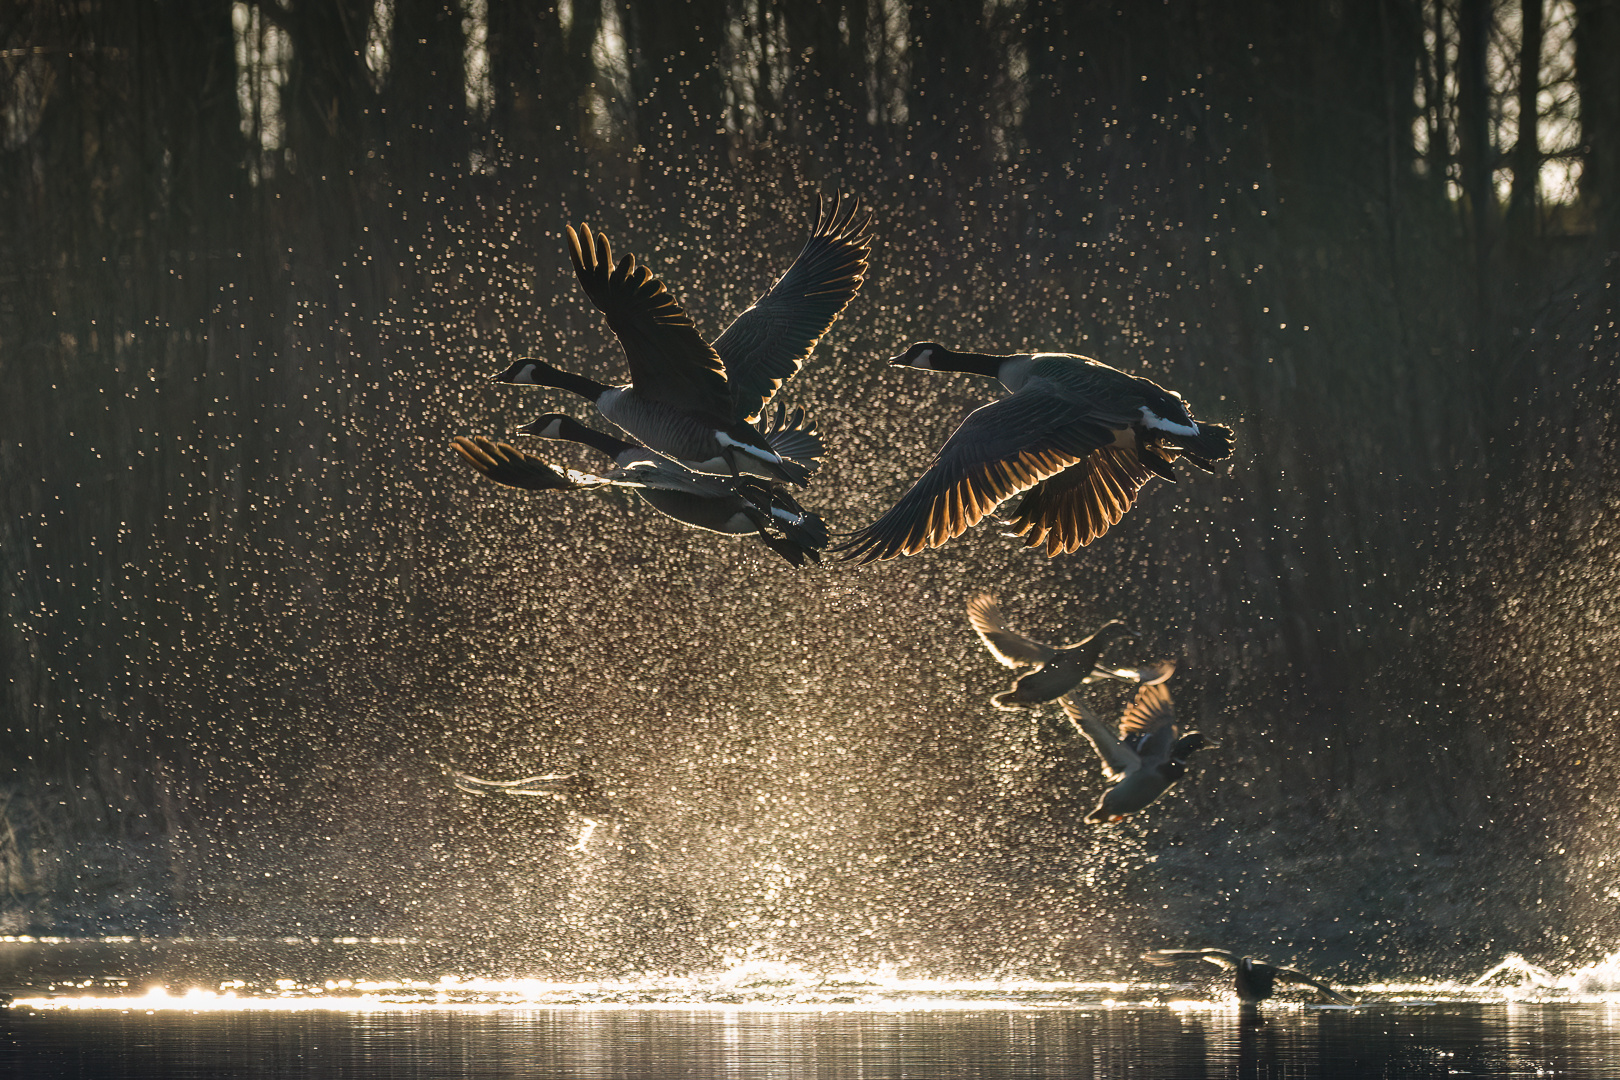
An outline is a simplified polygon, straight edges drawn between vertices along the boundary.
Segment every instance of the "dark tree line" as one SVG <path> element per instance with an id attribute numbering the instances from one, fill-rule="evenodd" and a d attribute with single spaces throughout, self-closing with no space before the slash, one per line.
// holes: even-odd
<path id="1" fill-rule="evenodd" d="M 4 374 L 0 751 L 13 794 L 70 808 L 40 829 L 148 843 L 182 905 L 220 814 L 249 831 L 252 812 L 228 805 L 233 783 L 288 784 L 405 681 L 420 689 L 468 658 L 435 613 L 472 577 L 456 499 L 416 460 L 447 409 L 480 410 L 431 387 L 465 377 L 466 359 L 594 325 L 558 270 L 557 222 L 636 212 L 637 248 L 709 277 L 753 256 L 748 236 L 708 264 L 683 248 L 695 214 L 795 214 L 773 190 L 859 189 L 890 224 L 868 324 L 847 331 L 873 358 L 925 328 L 900 320 L 919 305 L 998 346 L 1053 345 L 1177 373 L 1205 416 L 1243 415 L 1241 464 L 1202 525 L 1221 542 L 1210 552 L 1184 530 L 1089 559 L 1141 560 L 1166 581 L 1189 565 L 1220 564 L 1232 589 L 1202 603 L 1188 633 L 1228 628 L 1212 659 L 1247 674 L 1241 693 L 1282 697 L 1365 686 L 1422 702 L 1462 653 L 1491 658 L 1515 640 L 1487 599 L 1514 562 L 1502 532 L 1532 528 L 1551 546 L 1585 519 L 1567 470 L 1614 434 L 1613 252 L 1620 239 L 1620 21 L 1618 0 L 1374 0 L 1368 3 L 877 0 L 575 0 L 567 4 L 425 0 L 0 0 L 0 374 Z M 847 431 L 846 525 L 883 496 L 878 435 Z M 847 368 L 826 377 L 841 395 L 889 393 L 877 375 Z M 1338 743 L 1325 782 L 1350 784 L 1358 748 Z M 15 893 L 41 874 L 17 847 L 5 853 Z M 354 652 L 388 656 L 389 678 L 350 663 Z M 1289 673 L 1267 684 L 1253 656 Z M 1388 755 L 1404 734 L 1368 735 Z"/>

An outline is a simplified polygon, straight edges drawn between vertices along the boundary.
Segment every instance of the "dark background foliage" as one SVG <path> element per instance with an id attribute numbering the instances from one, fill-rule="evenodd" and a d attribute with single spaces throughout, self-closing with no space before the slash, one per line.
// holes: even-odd
<path id="1" fill-rule="evenodd" d="M 1098 971 L 1148 945 L 1232 943 L 1375 974 L 1473 963 L 1510 947 L 1549 963 L 1612 947 L 1615 674 L 1614 260 L 1620 222 L 1620 5 L 1611 0 L 1140 3 L 662 0 L 259 0 L 0 2 L 0 561 L 1 928 L 13 933 L 434 932 L 523 971 L 701 967 L 751 952 L 820 964 L 889 962 L 933 971 Z M 1067 348 L 1158 379 L 1240 433 L 1229 471 L 1151 487 L 1125 522 L 1081 554 L 1048 561 L 983 528 L 940 551 L 882 566 L 793 572 L 757 546 L 689 533 L 616 496 L 530 498 L 483 483 L 447 451 L 452 435 L 502 432 L 558 401 L 487 382 L 512 356 L 535 352 L 604 378 L 623 372 L 615 345 L 571 279 L 561 225 L 588 220 L 655 269 L 711 336 L 766 286 L 798 250 L 821 196 L 844 189 L 878 212 L 867 285 L 787 394 L 816 415 L 834 450 L 810 495 L 838 529 L 854 529 L 898 496 L 987 383 L 889 370 L 883 359 L 924 338 L 993 350 Z M 984 705 L 1006 678 L 967 631 L 964 599 L 994 590 L 1018 626 L 1059 639 L 1128 613 L 1153 654 L 1177 656 L 1180 709 L 1220 743 L 1180 793 L 1124 827 L 1083 826 L 1100 777 L 1053 721 L 1006 723 Z M 566 807 L 473 798 L 449 787 L 440 766 L 505 776 L 584 763 L 627 815 L 579 854 Z"/>

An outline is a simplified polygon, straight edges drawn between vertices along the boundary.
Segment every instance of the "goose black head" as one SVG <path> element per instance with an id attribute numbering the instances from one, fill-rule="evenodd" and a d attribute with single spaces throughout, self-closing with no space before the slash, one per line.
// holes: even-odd
<path id="1" fill-rule="evenodd" d="M 541 380 L 536 376 L 544 373 L 551 366 L 531 357 L 525 357 L 515 361 L 501 373 L 492 377 L 493 381 L 515 384 L 532 385 L 541 385 Z"/>
<path id="2" fill-rule="evenodd" d="M 567 415 L 559 413 L 546 413 L 527 424 L 516 429 L 517 433 L 552 440 L 582 441 L 580 436 L 588 430 Z"/>
<path id="3" fill-rule="evenodd" d="M 1142 389 L 1141 415 L 1143 424 L 1150 429 L 1162 431 L 1195 439 L 1199 433 L 1199 428 L 1191 416 L 1184 401 L 1179 394 L 1167 390 L 1147 380 L 1141 380 L 1146 384 Z"/>
<path id="4" fill-rule="evenodd" d="M 914 343 L 901 355 L 891 358 L 890 364 L 898 366 L 907 366 L 927 370 L 938 370 L 936 362 L 951 353 L 943 346 L 933 342 Z"/>

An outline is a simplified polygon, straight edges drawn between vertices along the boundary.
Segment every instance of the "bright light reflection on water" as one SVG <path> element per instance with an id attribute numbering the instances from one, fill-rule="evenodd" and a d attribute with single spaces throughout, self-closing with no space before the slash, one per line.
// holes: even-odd
<path id="1" fill-rule="evenodd" d="M 1267 1002 L 1258 1025 L 1223 990 L 1217 975 L 1186 982 L 918 978 L 887 970 L 819 973 L 775 962 L 739 961 L 710 974 L 560 980 L 483 976 L 450 969 L 451 948 L 429 941 L 288 938 L 126 940 L 0 940 L 0 989 L 16 996 L 12 1009 L 0 1011 L 0 1074 L 48 1078 L 265 1076 L 426 1077 L 476 1076 L 657 1078 L 773 1077 L 1177 1077 L 1557 1076 L 1611 1080 L 1620 1074 L 1620 964 L 1615 957 L 1559 976 L 1512 958 L 1482 967 L 1473 980 L 1416 980 L 1341 987 L 1360 1000 L 1354 1009 L 1296 999 Z"/>

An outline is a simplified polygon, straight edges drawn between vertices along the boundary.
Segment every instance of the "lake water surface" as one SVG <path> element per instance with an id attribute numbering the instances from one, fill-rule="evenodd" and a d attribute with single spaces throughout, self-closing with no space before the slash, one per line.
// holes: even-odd
<path id="1" fill-rule="evenodd" d="M 412 961 L 432 964 L 432 942 L 283 939 L 276 941 L 0 941 L 0 986 L 17 999 L 0 1017 L 0 1076 L 67 1078 L 293 1077 L 778 1078 L 1147 1078 L 1620 1077 L 1620 995 L 1604 986 L 1596 968 L 1577 980 L 1510 968 L 1508 987 L 1434 981 L 1346 988 L 1362 1002 L 1356 1009 L 1283 999 L 1266 1004 L 1258 1021 L 1228 999 L 1218 977 L 1188 972 L 1189 982 L 937 981 L 865 972 L 826 977 L 771 963 L 744 963 L 715 975 L 569 982 L 424 973 L 416 979 L 380 969 Z M 236 976 L 220 978 L 220 964 L 235 965 Z"/>

